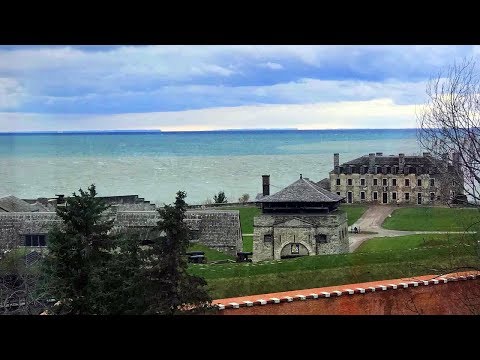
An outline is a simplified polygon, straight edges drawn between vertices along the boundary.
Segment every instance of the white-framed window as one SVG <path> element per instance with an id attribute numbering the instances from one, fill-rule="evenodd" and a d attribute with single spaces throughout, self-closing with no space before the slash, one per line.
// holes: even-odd
<path id="1" fill-rule="evenodd" d="M 347 178 L 347 183 L 350 187 L 352 184 L 352 179 L 350 178 L 348 180 Z"/>
<path id="2" fill-rule="evenodd" d="M 361 193 L 360 191 L 361 199 L 361 200 L 365 200 L 365 193 L 363 190 Z"/>
<path id="3" fill-rule="evenodd" d="M 393 178 L 392 181 L 392 186 L 397 186 L 397 179 Z"/>
<path id="4" fill-rule="evenodd" d="M 396 192 L 392 192 L 392 200 L 397 200 L 397 193 Z"/>
<path id="5" fill-rule="evenodd" d="M 405 200 L 405 201 L 409 201 L 410 199 L 410 192 L 409 194 L 408 192 L 404 194 Z"/>
<path id="6" fill-rule="evenodd" d="M 360 180 L 360 184 L 361 186 L 365 186 L 365 179 L 363 178 L 361 179 Z"/>
<path id="7" fill-rule="evenodd" d="M 337 178 L 336 181 L 336 185 L 340 185 L 341 183 L 341 182 L 340 178 Z"/>
<path id="8" fill-rule="evenodd" d="M 376 192 L 373 192 L 373 200 L 378 200 L 378 192 L 374 191 Z"/>

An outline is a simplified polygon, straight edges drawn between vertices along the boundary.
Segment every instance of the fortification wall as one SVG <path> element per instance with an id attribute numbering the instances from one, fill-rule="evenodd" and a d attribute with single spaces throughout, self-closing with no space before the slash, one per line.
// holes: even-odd
<path id="1" fill-rule="evenodd" d="M 273 294 L 254 295 L 249 297 L 214 300 L 219 309 L 218 314 L 225 315 L 349 315 L 440 315 L 448 314 L 463 315 L 480 315 L 480 278 L 478 274 L 464 274 L 440 277 L 433 275 L 424 276 L 408 279 L 385 280 L 380 282 L 347 285 L 325 288 L 300 290 Z"/>
<path id="2" fill-rule="evenodd" d="M 239 211 L 235 210 L 224 211 L 218 210 L 203 211 L 193 210 L 187 211 L 185 220 L 189 229 L 193 231 L 197 241 L 205 245 L 230 254 L 235 255 L 237 250 L 242 250 L 242 244 Z M 11 212 L 0 213 L 0 244 L 20 246 L 24 244 L 25 234 L 47 234 L 51 224 L 62 224 L 54 212 L 17 213 Z M 157 224 L 159 217 L 157 211 L 112 211 L 104 215 L 115 218 L 114 229 L 121 231 L 128 228 L 139 229 L 151 229 Z"/>

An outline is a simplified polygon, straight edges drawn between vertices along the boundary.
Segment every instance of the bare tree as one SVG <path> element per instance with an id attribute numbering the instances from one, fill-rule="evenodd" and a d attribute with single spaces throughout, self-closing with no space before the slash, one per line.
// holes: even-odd
<path id="1" fill-rule="evenodd" d="M 480 175 L 480 70 L 473 59 L 465 59 L 459 63 L 455 63 L 428 81 L 426 92 L 428 97 L 428 101 L 417 116 L 418 128 L 417 134 L 420 144 L 432 154 L 434 158 L 441 159 L 441 161 L 436 161 L 438 171 L 445 176 L 443 181 L 453 186 L 459 186 L 468 199 L 476 205 L 480 205 L 480 195 L 479 191 Z"/>

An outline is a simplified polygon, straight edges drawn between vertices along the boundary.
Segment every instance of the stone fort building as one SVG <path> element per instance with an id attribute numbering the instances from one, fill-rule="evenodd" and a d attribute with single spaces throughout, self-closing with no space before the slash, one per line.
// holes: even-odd
<path id="1" fill-rule="evenodd" d="M 62 223 L 55 213 L 55 207 L 63 204 L 65 200 L 61 194 L 57 199 L 22 200 L 12 196 L 0 198 L 0 248 L 5 247 L 25 246 L 29 248 L 41 248 L 46 246 L 48 231 L 52 225 Z M 242 240 L 239 214 L 238 210 L 196 210 L 187 210 L 185 220 L 190 230 L 191 242 L 197 242 L 226 253 L 233 255 L 242 250 Z M 140 233 L 147 241 L 152 234 L 159 217 L 154 205 L 135 195 L 104 197 L 103 199 L 112 206 L 103 216 L 115 219 L 113 231 L 126 231 Z"/>
<path id="2" fill-rule="evenodd" d="M 342 196 L 332 193 L 300 175 L 300 179 L 274 194 L 270 195 L 269 175 L 263 175 L 263 192 L 257 195 L 256 202 L 261 204 L 262 214 L 254 218 L 253 253 L 252 261 L 257 261 L 286 258 L 309 255 L 345 253 L 349 252 L 349 243 L 347 229 L 347 217 L 345 212 L 338 209 L 339 203 L 343 200 Z"/>
<path id="3" fill-rule="evenodd" d="M 463 193 L 463 175 L 461 174 L 460 157 L 459 153 L 453 153 L 451 162 L 446 154 L 442 159 L 436 159 L 426 152 L 419 156 L 401 154 L 385 156 L 380 152 L 362 156 L 347 162 L 340 164 L 338 152 L 334 154 L 333 170 L 329 174 L 329 178 L 323 179 L 317 184 L 345 198 L 347 203 L 405 204 L 432 205 L 466 201 L 466 197 Z M 441 167 L 445 167 L 440 172 Z"/>

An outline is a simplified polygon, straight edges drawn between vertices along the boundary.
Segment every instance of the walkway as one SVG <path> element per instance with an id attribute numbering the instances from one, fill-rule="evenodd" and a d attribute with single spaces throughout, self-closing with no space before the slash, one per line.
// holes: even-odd
<path id="1" fill-rule="evenodd" d="M 359 234 L 349 233 L 350 252 L 352 252 L 356 249 L 365 241 L 372 238 L 381 237 L 394 237 L 418 234 L 451 234 L 476 233 L 474 232 L 466 232 L 458 231 L 454 232 L 444 231 L 410 231 L 390 230 L 382 228 L 381 226 L 384 221 L 397 207 L 389 205 L 371 205 L 365 212 L 350 228 L 358 227 L 361 231 Z"/>

